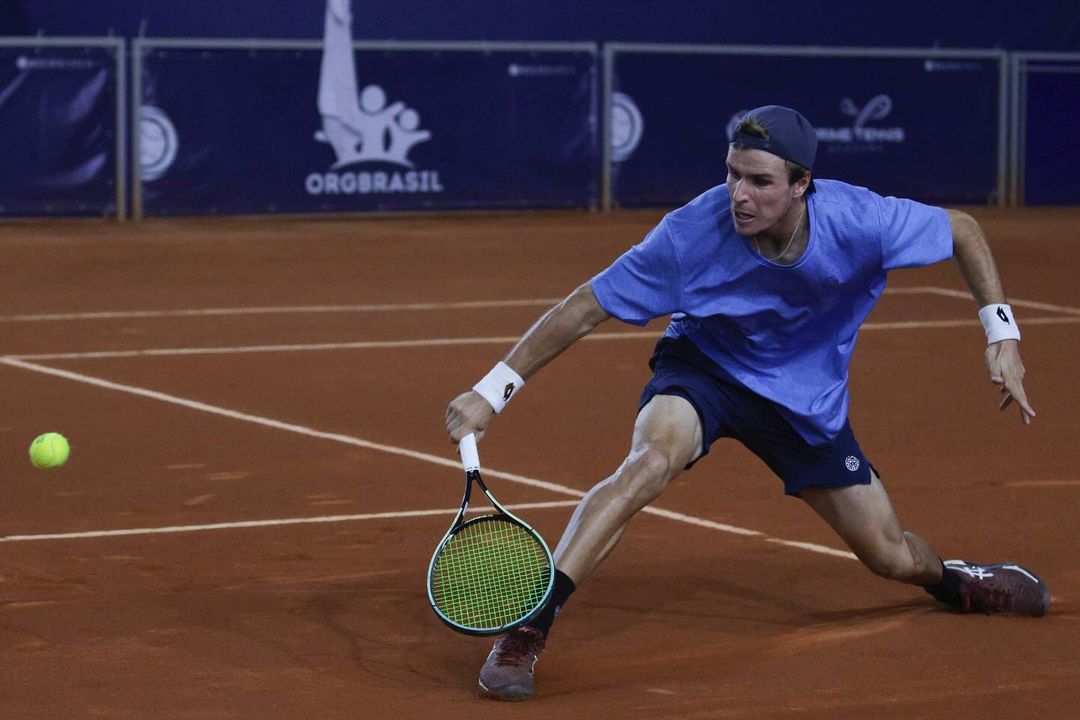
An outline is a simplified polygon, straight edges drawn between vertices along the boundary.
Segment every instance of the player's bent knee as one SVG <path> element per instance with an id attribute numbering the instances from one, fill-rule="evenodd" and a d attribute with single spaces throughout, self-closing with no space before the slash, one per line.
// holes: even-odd
<path id="1" fill-rule="evenodd" d="M 660 495 L 668 485 L 673 475 L 670 462 L 665 452 L 649 447 L 642 450 L 633 452 L 621 466 L 616 476 L 616 484 L 627 501 L 636 506 L 642 507 Z"/>

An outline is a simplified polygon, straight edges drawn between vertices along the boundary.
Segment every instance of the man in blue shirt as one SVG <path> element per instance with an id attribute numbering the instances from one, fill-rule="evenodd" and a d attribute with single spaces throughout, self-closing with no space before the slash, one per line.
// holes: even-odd
<path id="1" fill-rule="evenodd" d="M 1024 394 L 1018 330 L 981 228 L 968 214 L 876 194 L 841 182 L 811 178 L 817 142 L 810 124 L 798 111 L 769 105 L 747 113 L 739 123 L 727 156 L 728 180 L 666 216 L 642 241 L 544 315 L 485 378 L 450 403 L 445 420 L 452 441 L 483 430 L 530 375 L 611 316 L 636 325 L 670 313 L 672 320 L 649 361 L 654 373 L 642 394 L 630 451 L 623 464 L 582 499 L 555 551 L 556 581 L 552 597 L 536 620 L 498 639 L 480 673 L 480 691 L 499 699 L 524 699 L 533 692 L 532 670 L 554 618 L 571 593 L 613 548 L 632 516 L 658 496 L 680 471 L 695 464 L 721 436 L 735 438 L 760 457 L 784 483 L 786 493 L 801 498 L 830 524 L 868 568 L 879 575 L 919 586 L 955 610 L 1042 616 L 1050 607 L 1048 588 L 1031 571 L 1014 564 L 981 565 L 941 559 L 925 540 L 902 528 L 878 474 L 859 447 L 848 421 L 848 368 L 859 328 L 884 290 L 888 270 L 955 259 L 978 304 L 988 342 L 986 361 L 992 381 L 1001 387 L 1003 408 L 1014 402 L 1025 425 L 1036 415 Z"/>

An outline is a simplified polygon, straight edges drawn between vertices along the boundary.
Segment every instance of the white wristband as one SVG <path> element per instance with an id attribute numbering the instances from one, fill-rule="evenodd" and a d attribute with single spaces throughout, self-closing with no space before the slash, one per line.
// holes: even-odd
<path id="1" fill-rule="evenodd" d="M 498 362 L 485 377 L 474 386 L 473 390 L 482 396 L 490 404 L 496 413 L 500 413 L 518 389 L 524 386 L 525 382 L 515 371 L 503 362 Z"/>
<path id="2" fill-rule="evenodd" d="M 1007 339 L 1020 340 L 1020 333 L 1011 309 L 1008 304 L 1001 303 L 985 306 L 979 310 L 979 316 L 987 337 L 988 344 L 993 344 Z"/>

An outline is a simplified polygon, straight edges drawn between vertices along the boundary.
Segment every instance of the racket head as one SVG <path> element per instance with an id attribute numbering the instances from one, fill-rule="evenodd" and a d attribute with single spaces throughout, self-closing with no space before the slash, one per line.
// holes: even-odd
<path id="1" fill-rule="evenodd" d="M 515 518 L 503 514 L 479 516 L 462 523 L 449 532 L 435 551 L 428 571 L 428 597 L 432 607 L 442 621 L 456 631 L 471 635 L 491 635 L 500 634 L 526 623 L 538 614 L 551 594 L 554 584 L 554 563 L 548 546 L 535 530 Z"/>

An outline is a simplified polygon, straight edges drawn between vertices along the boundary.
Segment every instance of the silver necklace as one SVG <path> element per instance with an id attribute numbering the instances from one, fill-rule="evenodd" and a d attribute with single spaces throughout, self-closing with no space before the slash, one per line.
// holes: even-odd
<path id="1" fill-rule="evenodd" d="M 770 258 L 765 256 L 761 251 L 757 235 L 754 236 L 755 248 L 758 254 L 762 257 L 770 261 L 775 261 L 784 255 L 792 245 L 794 238 L 801 224 L 801 221 L 805 212 L 805 205 L 800 213 L 799 218 L 788 242 L 780 253 Z"/>

